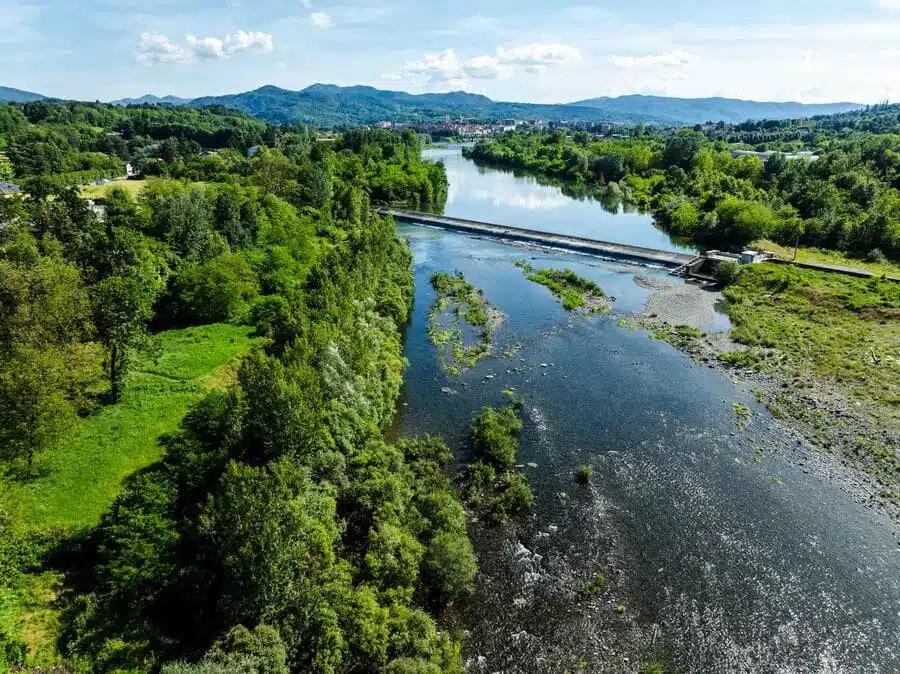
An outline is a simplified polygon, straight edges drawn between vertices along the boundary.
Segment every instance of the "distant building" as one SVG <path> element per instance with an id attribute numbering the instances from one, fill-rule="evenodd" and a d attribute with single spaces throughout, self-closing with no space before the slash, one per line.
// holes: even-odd
<path id="1" fill-rule="evenodd" d="M 248 147 L 247 154 L 247 158 L 251 158 L 257 155 L 261 150 L 261 146 L 257 145 L 256 145 L 249 148 Z"/>
<path id="2" fill-rule="evenodd" d="M 388 120 L 384 120 L 386 121 L 381 121 L 377 123 L 378 128 L 387 129 L 391 129 L 393 126 L 393 122 Z"/>
<path id="3" fill-rule="evenodd" d="M 819 158 L 815 153 L 808 151 L 804 151 L 789 153 L 780 153 L 773 151 L 767 151 L 763 152 L 743 150 L 731 150 L 732 158 L 738 158 L 744 156 L 749 156 L 756 157 L 766 162 L 773 156 L 777 154 L 782 154 L 786 160 L 808 160 L 813 161 Z"/>
<path id="4" fill-rule="evenodd" d="M 12 195 L 21 193 L 21 186 L 8 182 L 0 181 L 0 195 Z"/>

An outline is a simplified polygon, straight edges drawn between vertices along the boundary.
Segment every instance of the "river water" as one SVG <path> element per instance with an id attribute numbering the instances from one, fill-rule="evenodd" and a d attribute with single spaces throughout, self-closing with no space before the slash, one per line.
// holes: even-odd
<path id="1" fill-rule="evenodd" d="M 440 434 L 465 462 L 466 434 L 473 415 L 483 406 L 505 404 L 504 389 L 514 389 L 525 398 L 525 422 L 519 459 L 537 497 L 533 517 L 497 528 L 473 522 L 472 530 L 481 569 L 475 598 L 450 612 L 447 621 L 467 628 L 463 657 L 470 672 L 628 672 L 651 660 L 662 663 L 666 672 L 858 673 L 900 671 L 900 568 L 897 528 L 886 518 L 857 504 L 837 487 L 807 471 L 802 457 L 812 449 L 782 428 L 747 392 L 643 331 L 620 326 L 619 317 L 640 311 L 650 292 L 634 283 L 635 273 L 664 275 L 664 271 L 505 244 L 415 225 L 402 226 L 415 255 L 416 303 L 406 336 L 405 355 L 410 362 L 397 426 L 406 434 Z M 560 189 L 502 171 L 476 167 L 453 148 L 429 153 L 445 161 L 452 186 L 446 214 L 661 248 L 676 246 L 645 215 L 610 212 L 597 202 L 568 199 Z M 497 354 L 514 343 L 522 348 L 515 356 L 488 359 L 460 377 L 443 374 L 427 335 L 428 311 L 435 297 L 428 281 L 434 272 L 459 270 L 509 317 L 498 335 Z M 525 257 L 534 267 L 567 267 L 598 282 L 615 300 L 611 315 L 585 317 L 564 311 L 545 288 L 528 281 L 513 263 Z M 599 596 L 585 597 L 582 587 L 601 572 L 607 587 Z M 582 463 L 594 469 L 590 486 L 580 486 L 573 475 Z M 751 410 L 749 420 L 736 413 L 735 402 Z"/>

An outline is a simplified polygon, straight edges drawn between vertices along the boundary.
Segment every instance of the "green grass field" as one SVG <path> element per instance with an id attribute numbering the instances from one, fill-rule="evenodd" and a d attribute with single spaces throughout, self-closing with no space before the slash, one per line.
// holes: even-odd
<path id="1" fill-rule="evenodd" d="M 119 180 L 107 182 L 103 185 L 87 185 L 81 188 L 81 197 L 93 199 L 105 197 L 109 191 L 115 188 L 121 188 L 129 192 L 133 197 L 137 197 L 146 185 L 147 180 Z"/>
<path id="2" fill-rule="evenodd" d="M 797 261 L 807 263 L 813 263 L 856 268 L 865 270 L 875 274 L 888 276 L 900 279 L 900 263 L 888 260 L 881 262 L 875 262 L 852 257 L 843 252 L 812 248 L 801 247 L 798 251 Z M 750 247 L 769 251 L 788 261 L 793 258 L 793 248 L 784 247 L 767 240 L 762 240 L 754 243 Z"/>
<path id="3" fill-rule="evenodd" d="M 8 485 L 8 501 L 27 528 L 34 530 L 53 528 L 75 529 L 95 525 L 118 493 L 125 477 L 161 458 L 159 437 L 175 430 L 189 407 L 209 389 L 227 386 L 234 378 L 236 359 L 247 354 L 258 341 L 251 336 L 251 329 L 245 326 L 216 324 L 166 332 L 155 335 L 153 347 L 136 359 L 120 404 L 104 407 L 80 422 L 72 434 L 54 449 L 39 456 L 35 462 L 37 477 L 27 482 L 13 482 Z"/>
<path id="4" fill-rule="evenodd" d="M 787 359 L 776 364 L 779 368 L 794 367 L 837 385 L 860 402 L 878 411 L 889 423 L 900 424 L 900 284 L 885 280 L 857 278 L 778 265 L 762 264 L 745 266 L 737 283 L 725 290 L 728 311 L 734 325 L 732 336 L 737 342 L 782 354 Z"/>

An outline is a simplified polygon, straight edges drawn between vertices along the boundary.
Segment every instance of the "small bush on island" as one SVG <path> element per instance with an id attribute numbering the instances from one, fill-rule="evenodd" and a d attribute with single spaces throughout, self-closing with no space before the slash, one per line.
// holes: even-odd
<path id="1" fill-rule="evenodd" d="M 592 470 L 589 466 L 585 465 L 581 465 L 577 471 L 577 478 L 580 483 L 585 485 L 589 483 L 592 476 Z"/>
<path id="2" fill-rule="evenodd" d="M 477 457 L 499 468 L 509 468 L 514 465 L 519 443 L 519 437 L 522 427 L 522 423 L 517 414 L 517 409 L 514 405 L 499 409 L 486 407 L 476 418 L 471 429 L 471 439 L 473 448 Z"/>
<path id="3" fill-rule="evenodd" d="M 606 581 L 604 576 L 598 572 L 593 578 L 584 585 L 583 592 L 588 597 L 594 597 L 599 595 L 604 590 Z"/>

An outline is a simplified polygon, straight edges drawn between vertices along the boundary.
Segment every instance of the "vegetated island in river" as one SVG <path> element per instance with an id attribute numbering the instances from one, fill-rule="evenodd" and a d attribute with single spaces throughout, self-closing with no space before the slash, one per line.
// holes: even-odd
<path id="1" fill-rule="evenodd" d="M 430 340 L 438 348 L 440 365 L 447 374 L 457 375 L 473 367 L 477 362 L 491 356 L 494 351 L 494 332 L 505 321 L 505 314 L 486 300 L 481 289 L 467 282 L 460 271 L 453 274 L 438 272 L 431 277 L 431 284 L 437 295 L 430 311 L 428 332 Z M 478 336 L 475 344 L 466 344 L 467 340 L 471 340 L 476 332 Z"/>
<path id="2" fill-rule="evenodd" d="M 577 274 L 569 269 L 562 270 L 550 268 L 536 270 L 524 260 L 519 260 L 515 264 L 526 276 L 531 281 L 547 287 L 562 303 L 565 310 L 572 311 L 582 310 L 591 313 L 604 313 L 609 311 L 610 299 L 598 284 Z"/>

